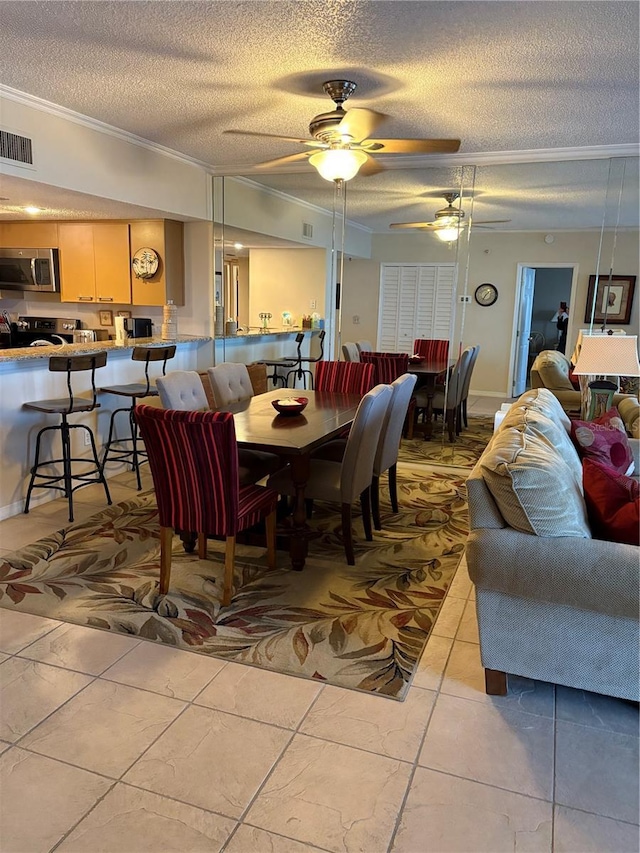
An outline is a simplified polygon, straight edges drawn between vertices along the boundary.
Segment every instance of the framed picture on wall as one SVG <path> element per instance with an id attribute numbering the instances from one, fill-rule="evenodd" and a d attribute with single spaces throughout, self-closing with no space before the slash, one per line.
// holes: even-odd
<path id="1" fill-rule="evenodd" d="M 109 326 L 113 325 L 113 312 L 110 310 L 100 310 L 99 312 L 100 326 Z"/>
<path id="2" fill-rule="evenodd" d="M 589 284 L 585 314 L 585 322 L 590 324 L 592 307 L 595 305 L 593 324 L 602 324 L 605 320 L 609 324 L 616 324 L 625 325 L 630 323 L 632 306 L 636 280 L 636 276 L 630 276 L 601 274 L 600 276 L 593 275 L 589 276 Z M 596 279 L 598 280 L 596 293 Z"/>

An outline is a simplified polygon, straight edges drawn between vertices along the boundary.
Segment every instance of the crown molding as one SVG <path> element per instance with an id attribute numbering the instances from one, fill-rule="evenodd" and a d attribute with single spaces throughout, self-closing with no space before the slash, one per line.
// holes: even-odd
<path id="1" fill-rule="evenodd" d="M 40 98 L 20 91 L 0 83 L 0 97 L 38 110 L 87 128 L 172 158 L 185 164 L 195 166 L 207 172 L 211 171 L 211 165 L 139 136 L 96 119 L 86 116 L 75 111 Z"/>
<path id="2" fill-rule="evenodd" d="M 376 159 L 388 170 L 411 169 L 422 169 L 437 166 L 467 166 L 500 165 L 541 162 L 558 162 L 640 156 L 640 143 L 627 143 L 629 144 L 536 149 L 508 151 L 418 155 L 414 156 L 376 155 Z M 212 167 L 212 173 L 216 176 L 244 174 L 264 174 L 264 168 L 242 164 Z M 308 172 L 309 168 L 306 161 L 268 170 L 270 174 L 288 174 Z"/>
<path id="3" fill-rule="evenodd" d="M 236 175 L 225 176 L 237 182 L 254 188 L 264 194 L 273 196 L 290 203 L 293 202 L 298 206 L 312 211 L 321 215 L 331 217 L 332 211 L 310 202 L 290 195 L 280 190 L 260 183 L 254 180 Z M 366 234 L 370 234 L 374 233 L 373 229 L 360 223 L 352 221 L 347 218 L 346 223 L 350 228 L 360 231 Z M 212 177 L 224 177 L 219 174 Z"/>

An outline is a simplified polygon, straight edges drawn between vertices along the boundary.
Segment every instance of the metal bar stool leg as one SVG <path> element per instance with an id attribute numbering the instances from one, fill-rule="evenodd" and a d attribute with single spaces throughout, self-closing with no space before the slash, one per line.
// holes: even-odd
<path id="1" fill-rule="evenodd" d="M 132 470 L 135 470 L 138 491 L 142 490 L 142 486 L 140 472 L 140 461 L 138 449 L 138 435 L 137 424 L 134 415 L 134 410 L 135 404 L 129 409 L 129 416 L 132 444 Z"/>
<path id="2" fill-rule="evenodd" d="M 85 429 L 89 434 L 93 459 L 98 474 L 98 478 L 97 482 L 101 482 L 105 491 L 108 505 L 112 505 L 112 501 L 104 473 L 103 467 L 100 462 L 97 451 L 97 447 L 95 442 L 95 438 L 92 430 L 85 425 L 78 425 L 81 429 Z"/>

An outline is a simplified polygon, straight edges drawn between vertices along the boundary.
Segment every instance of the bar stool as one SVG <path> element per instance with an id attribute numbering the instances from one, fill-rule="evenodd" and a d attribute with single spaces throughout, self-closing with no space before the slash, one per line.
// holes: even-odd
<path id="1" fill-rule="evenodd" d="M 163 362 L 162 375 L 166 375 L 166 362 L 175 356 L 176 344 L 162 346 L 135 346 L 132 353 L 132 361 L 141 361 L 145 363 L 145 382 L 103 387 L 99 389 L 101 393 L 107 393 L 131 399 L 130 406 L 115 409 L 111 415 L 108 437 L 102 463 L 103 471 L 108 461 L 117 462 L 130 462 L 132 471 L 136 472 L 137 488 L 141 491 L 140 463 L 148 460 L 145 449 L 139 449 L 138 427 L 134 415 L 136 401 L 145 397 L 158 396 L 158 390 L 151 382 L 149 376 L 149 362 Z M 116 414 L 127 411 L 129 419 L 130 436 L 121 439 L 114 436 Z M 120 449 L 113 445 L 121 445 Z"/>
<path id="2" fill-rule="evenodd" d="M 69 521 L 73 523 L 73 492 L 85 485 L 100 482 L 104 488 L 108 505 L 112 503 L 109 491 L 97 453 L 93 430 L 85 424 L 69 424 L 67 419 L 70 414 L 78 412 L 89 412 L 101 406 L 96 399 L 95 370 L 105 366 L 107 359 L 107 353 L 103 351 L 96 353 L 49 357 L 49 372 L 66 372 L 68 397 L 23 403 L 23 408 L 31 409 L 48 414 L 58 414 L 61 418 L 60 424 L 47 426 L 41 429 L 37 434 L 34 466 L 30 470 L 31 475 L 25 503 L 24 513 L 28 514 L 31 495 L 34 488 L 61 490 L 68 501 L 69 509 Z M 89 437 L 94 466 L 87 471 L 75 474 L 71 472 L 73 463 L 88 463 L 89 459 L 71 456 L 71 429 L 85 430 Z M 60 431 L 62 446 L 62 456 L 57 459 L 40 461 L 40 447 L 43 434 L 50 431 Z M 91 370 L 92 398 L 74 397 L 71 379 L 71 373 Z M 38 469 L 62 464 L 63 473 L 40 473 Z M 73 486 L 73 481 L 78 481 L 78 485 Z"/>
<path id="3" fill-rule="evenodd" d="M 293 375 L 293 380 L 292 387 L 295 387 L 296 379 L 304 379 L 304 388 L 306 391 L 306 376 L 309 375 L 310 389 L 313 390 L 314 386 L 313 374 L 311 370 L 302 368 L 302 363 L 313 364 L 323 360 L 324 352 L 324 340 L 326 333 L 323 329 L 319 334 L 318 338 L 320 346 L 320 352 L 318 356 L 314 358 L 301 358 L 299 349 L 299 364 L 287 373 L 285 383 L 287 387 L 289 383 L 289 376 Z"/>
<path id="4" fill-rule="evenodd" d="M 282 387 L 287 387 L 288 376 L 291 370 L 284 376 L 278 373 L 278 367 L 282 368 L 286 367 L 292 369 L 300 367 L 302 361 L 301 352 L 301 347 L 304 340 L 304 333 L 301 332 L 296 335 L 295 341 L 297 345 L 297 355 L 270 360 L 266 360 L 261 363 L 273 368 L 273 372 L 266 377 L 272 381 L 274 388 L 277 387 L 278 380 L 282 382 Z"/>

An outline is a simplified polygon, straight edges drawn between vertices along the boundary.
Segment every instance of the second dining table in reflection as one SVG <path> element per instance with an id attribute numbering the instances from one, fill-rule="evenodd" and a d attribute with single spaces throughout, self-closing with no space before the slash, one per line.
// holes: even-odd
<path id="1" fill-rule="evenodd" d="M 361 395 L 306 391 L 302 395 L 280 389 L 261 394 L 224 408 L 234 414 L 236 437 L 239 447 L 265 451 L 282 456 L 290 465 L 295 494 L 290 543 L 290 555 L 292 567 L 300 571 L 304 566 L 307 554 L 309 529 L 306 520 L 304 493 L 310 470 L 310 454 L 315 449 L 339 435 L 353 422 Z M 278 414 L 272 406 L 272 401 L 296 396 L 305 396 L 309 402 L 302 413 L 294 416 Z"/>

